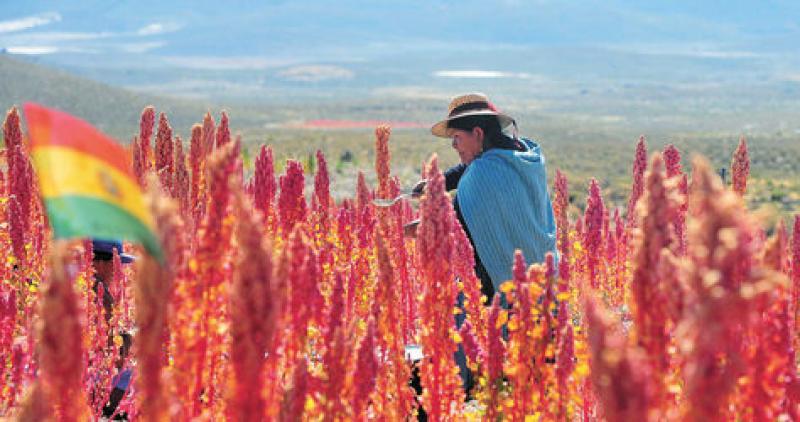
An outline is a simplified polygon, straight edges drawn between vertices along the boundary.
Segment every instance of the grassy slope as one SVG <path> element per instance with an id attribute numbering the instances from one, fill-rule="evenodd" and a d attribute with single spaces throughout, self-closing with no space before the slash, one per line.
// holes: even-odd
<path id="1" fill-rule="evenodd" d="M 0 96 L 0 106 L 7 109 L 14 105 L 19 106 L 28 101 L 36 102 L 65 111 L 85 119 L 109 135 L 126 142 L 138 131 L 138 123 L 141 110 L 148 105 L 154 105 L 159 112 L 166 112 L 174 129 L 181 135 L 186 136 L 192 124 L 201 121 L 204 112 L 218 108 L 204 102 L 167 98 L 136 93 L 72 75 L 64 72 L 13 58 L 0 53 Z M 262 116 L 243 109 L 234 111 L 234 122 L 255 125 Z"/>

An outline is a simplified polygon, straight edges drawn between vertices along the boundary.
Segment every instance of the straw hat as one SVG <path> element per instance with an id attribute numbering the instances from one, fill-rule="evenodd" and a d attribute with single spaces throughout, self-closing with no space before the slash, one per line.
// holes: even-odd
<path id="1" fill-rule="evenodd" d="M 501 130 L 514 123 L 514 119 L 498 110 L 485 94 L 479 93 L 472 93 L 454 97 L 448 107 L 448 117 L 432 126 L 431 132 L 434 136 L 448 138 L 448 122 L 463 117 L 481 115 L 493 115 L 498 117 Z"/>

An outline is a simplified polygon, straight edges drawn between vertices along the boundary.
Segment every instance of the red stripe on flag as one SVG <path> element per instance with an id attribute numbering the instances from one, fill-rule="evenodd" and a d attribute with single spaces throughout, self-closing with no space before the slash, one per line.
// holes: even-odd
<path id="1" fill-rule="evenodd" d="M 49 108 L 33 103 L 26 103 L 23 107 L 30 137 L 30 145 L 32 149 L 39 147 L 56 146 L 71 148 L 83 153 L 89 154 L 107 163 L 132 178 L 134 177 L 132 171 L 127 150 L 111 138 L 102 133 L 85 121 L 58 110 Z"/>

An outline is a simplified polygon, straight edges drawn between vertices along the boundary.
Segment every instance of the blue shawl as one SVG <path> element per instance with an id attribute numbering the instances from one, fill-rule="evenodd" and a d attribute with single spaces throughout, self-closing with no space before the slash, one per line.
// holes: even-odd
<path id="1" fill-rule="evenodd" d="M 548 192 L 544 157 L 538 144 L 528 139 L 521 139 L 526 151 L 491 149 L 483 153 L 468 166 L 458 184 L 457 201 L 479 257 L 491 279 L 496 291 L 503 282 L 512 278 L 513 255 L 516 249 L 520 249 L 528 264 L 543 262 L 547 251 L 556 255 L 556 230 L 551 202 Z"/>

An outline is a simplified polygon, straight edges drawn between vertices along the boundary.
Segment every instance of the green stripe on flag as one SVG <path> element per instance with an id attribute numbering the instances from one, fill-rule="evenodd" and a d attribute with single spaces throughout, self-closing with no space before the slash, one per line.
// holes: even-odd
<path id="1" fill-rule="evenodd" d="M 141 243 L 148 252 L 162 263 L 164 258 L 160 245 L 153 232 L 136 217 L 119 207 L 108 202 L 91 197 L 72 195 L 65 195 L 56 197 L 45 198 L 44 203 L 55 238 L 66 238 L 87 237 L 110 240 L 127 240 Z"/>

